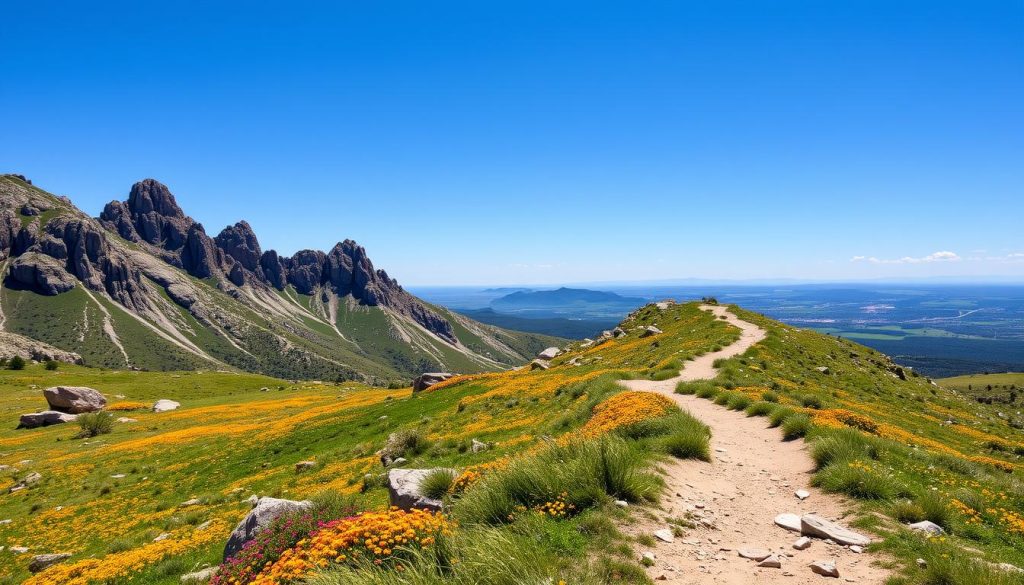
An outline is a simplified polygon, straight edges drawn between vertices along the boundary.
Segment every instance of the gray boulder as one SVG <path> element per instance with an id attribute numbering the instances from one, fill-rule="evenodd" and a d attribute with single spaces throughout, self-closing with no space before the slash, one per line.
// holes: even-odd
<path id="1" fill-rule="evenodd" d="M 31 561 L 28 568 L 31 573 L 38 573 L 53 565 L 63 561 L 71 557 L 71 554 L 67 553 L 58 553 L 54 554 L 43 554 L 34 556 Z"/>
<path id="2" fill-rule="evenodd" d="M 262 530 L 266 528 L 272 521 L 283 514 L 299 511 L 309 508 L 313 503 L 309 501 L 297 501 L 267 497 L 262 497 L 257 502 L 255 506 L 235 528 L 228 539 L 224 552 L 224 560 L 229 559 Z"/>
<path id="3" fill-rule="evenodd" d="M 424 373 L 414 379 L 412 383 L 412 388 L 415 393 L 426 389 L 438 383 L 449 379 L 455 375 L 451 373 L 433 372 L 429 373 Z"/>
<path id="4" fill-rule="evenodd" d="M 19 428 L 35 428 L 76 421 L 78 415 L 51 410 L 34 413 L 22 414 L 19 421 Z"/>
<path id="5" fill-rule="evenodd" d="M 550 363 L 542 360 L 536 359 L 530 363 L 530 370 L 548 370 L 550 367 Z"/>
<path id="6" fill-rule="evenodd" d="M 440 511 L 444 505 L 441 500 L 423 496 L 420 492 L 420 485 L 423 479 L 436 469 L 392 469 L 388 471 L 387 478 L 390 504 L 404 510 L 410 510 L 414 508 L 436 511 Z"/>
<path id="7" fill-rule="evenodd" d="M 663 333 L 663 331 L 656 327 L 652 326 L 648 326 L 643 329 L 640 337 L 648 337 L 656 335 Z"/>
<path id="8" fill-rule="evenodd" d="M 945 530 L 940 526 L 928 520 L 907 525 L 909 528 L 914 531 L 923 533 L 932 536 L 939 536 L 945 534 Z"/>
<path id="9" fill-rule="evenodd" d="M 52 410 L 73 414 L 95 412 L 103 409 L 107 402 L 105 397 L 98 391 L 88 387 L 56 386 L 44 390 L 43 394 Z"/>
<path id="10" fill-rule="evenodd" d="M 548 347 L 542 351 L 537 354 L 537 358 L 548 361 L 553 359 L 558 356 L 562 352 L 556 347 Z"/>
<path id="11" fill-rule="evenodd" d="M 207 583 L 217 574 L 219 567 L 210 567 L 197 571 L 180 576 L 180 582 L 184 584 L 192 584 Z"/>
<path id="12" fill-rule="evenodd" d="M 836 523 L 832 522 L 813 514 L 807 514 L 801 517 L 801 533 L 805 535 L 826 539 L 830 539 L 844 546 L 856 545 L 863 546 L 870 544 L 871 540 L 867 537 L 854 532 Z"/>

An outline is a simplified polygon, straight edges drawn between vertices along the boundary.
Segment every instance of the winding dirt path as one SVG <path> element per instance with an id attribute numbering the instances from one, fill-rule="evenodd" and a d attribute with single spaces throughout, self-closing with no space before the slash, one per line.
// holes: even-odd
<path id="1" fill-rule="evenodd" d="M 669 527 L 665 519 L 690 517 L 697 527 L 688 529 L 671 543 L 658 541 L 653 547 L 638 546 L 638 552 L 651 551 L 657 556 L 654 566 L 647 568 L 650 577 L 687 585 L 708 584 L 745 585 L 779 583 L 795 585 L 852 582 L 865 585 L 883 584 L 889 572 L 871 565 L 872 555 L 855 553 L 847 548 L 815 539 L 808 549 L 800 551 L 791 546 L 800 536 L 774 525 L 774 517 L 781 513 L 814 513 L 839 522 L 851 507 L 842 497 L 823 493 L 809 485 L 813 464 L 801 440 L 784 442 L 778 429 L 770 429 L 764 417 L 747 417 L 743 412 L 731 411 L 708 400 L 674 393 L 677 382 L 710 379 L 718 374 L 712 363 L 717 359 L 738 356 L 766 337 L 766 331 L 729 313 L 727 307 L 704 305 L 705 309 L 742 330 L 740 339 L 727 347 L 687 362 L 677 378 L 662 381 L 634 380 L 621 382 L 628 389 L 661 393 L 674 399 L 679 405 L 712 428 L 712 463 L 673 459 L 662 466 L 667 487 L 661 506 L 633 513 L 633 523 L 621 529 L 633 537 Z M 737 550 L 743 547 L 767 549 L 780 556 L 782 568 L 759 568 L 756 562 L 739 557 Z M 840 571 L 839 580 L 813 574 L 807 565 L 818 560 L 834 562 Z M 793 493 L 800 488 L 812 494 L 802 501 Z"/>

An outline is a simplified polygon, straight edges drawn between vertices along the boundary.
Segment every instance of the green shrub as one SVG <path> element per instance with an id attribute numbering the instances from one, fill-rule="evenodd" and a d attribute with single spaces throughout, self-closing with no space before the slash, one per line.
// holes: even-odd
<path id="1" fill-rule="evenodd" d="M 653 372 L 649 379 L 656 381 L 662 381 L 674 378 L 679 375 L 679 369 L 672 370 L 670 369 L 664 369 Z"/>
<path id="2" fill-rule="evenodd" d="M 891 499 L 900 489 L 892 478 L 881 474 L 868 464 L 858 460 L 839 461 L 827 466 L 816 474 L 812 480 L 812 484 L 832 493 L 841 493 L 860 499 L 873 499 L 882 500 Z"/>
<path id="3" fill-rule="evenodd" d="M 649 456 L 620 437 L 610 435 L 594 439 L 575 439 L 563 444 L 551 444 L 535 454 L 515 459 L 505 468 L 491 473 L 465 491 L 454 508 L 455 516 L 464 523 L 479 523 L 494 524 L 505 523 L 515 516 L 519 506 L 531 509 L 541 504 L 561 498 L 576 511 L 580 512 L 612 497 L 633 501 L 656 500 L 661 484 L 659 478 L 645 469 Z"/>
<path id="4" fill-rule="evenodd" d="M 107 412 L 102 411 L 91 413 L 83 413 L 78 415 L 76 421 L 80 429 L 77 437 L 84 438 L 94 437 L 102 434 L 107 434 L 112 432 L 113 428 L 113 416 Z"/>
<path id="5" fill-rule="evenodd" d="M 664 444 L 667 452 L 676 457 L 682 459 L 698 459 L 706 461 L 710 461 L 710 451 L 709 438 L 706 433 L 692 429 L 682 430 L 670 436 L 666 439 Z"/>
<path id="6" fill-rule="evenodd" d="M 430 441 L 427 439 L 424 431 L 418 428 L 407 428 L 392 433 L 388 438 L 381 454 L 381 458 L 386 458 L 395 459 L 399 457 L 406 457 L 418 455 L 426 451 L 430 446 Z"/>
<path id="7" fill-rule="evenodd" d="M 762 393 L 761 399 L 766 402 L 775 403 L 779 403 L 779 396 L 776 392 L 772 391 L 766 391 Z"/>
<path id="8" fill-rule="evenodd" d="M 901 523 L 915 523 L 925 520 L 925 513 L 921 506 L 910 500 L 900 500 L 891 505 L 890 511 L 890 515 Z"/>
<path id="9" fill-rule="evenodd" d="M 791 440 L 805 436 L 810 429 L 811 425 L 811 420 L 808 414 L 800 413 L 794 413 L 784 419 L 781 426 L 783 434 L 785 440 Z"/>
<path id="10" fill-rule="evenodd" d="M 7 364 L 8 369 L 13 370 L 24 370 L 26 366 L 26 360 L 18 355 L 13 356 Z"/>
<path id="11" fill-rule="evenodd" d="M 52 360 L 47 360 L 45 364 L 45 369 L 49 371 L 54 371 L 58 370 L 59 366 L 59 362 Z"/>
<path id="12" fill-rule="evenodd" d="M 749 416 L 766 416 L 772 413 L 777 406 L 771 402 L 763 401 L 751 403 L 746 409 L 746 414 Z"/>
<path id="13" fill-rule="evenodd" d="M 947 499 L 939 495 L 935 491 L 927 491 L 916 500 L 924 513 L 924 519 L 932 522 L 947 530 L 951 528 L 952 513 L 947 504 Z"/>
<path id="14" fill-rule="evenodd" d="M 421 496 L 434 499 L 442 499 L 448 492 L 455 478 L 455 472 L 450 469 L 439 468 L 431 471 L 424 476 L 419 485 L 419 491 Z"/>
<path id="15" fill-rule="evenodd" d="M 710 395 L 716 394 L 717 390 L 714 384 L 708 381 L 698 381 L 692 382 L 682 381 L 677 384 L 675 391 L 677 393 L 687 395 L 700 395 L 700 390 L 704 389 L 710 391 Z M 700 396 L 704 397 L 708 396 Z"/>
<path id="16" fill-rule="evenodd" d="M 823 408 L 823 404 L 820 398 L 814 395 L 807 394 L 809 395 L 804 395 L 800 398 L 800 402 L 802 406 L 806 408 L 819 409 Z"/>
<path id="17" fill-rule="evenodd" d="M 737 392 L 730 396 L 727 403 L 727 407 L 731 410 L 744 410 L 753 402 L 751 398 L 744 393 Z"/>
<path id="18" fill-rule="evenodd" d="M 769 416 L 769 427 L 774 428 L 780 426 L 784 420 L 795 413 L 795 411 L 787 407 L 780 406 L 774 409 Z"/>
<path id="19" fill-rule="evenodd" d="M 877 439 L 870 438 L 853 429 L 830 429 L 822 431 L 822 435 L 816 436 L 811 445 L 811 455 L 816 464 L 816 469 L 821 469 L 834 462 L 863 458 L 877 459 L 880 455 L 880 446 Z"/>
<path id="20" fill-rule="evenodd" d="M 709 384 L 703 385 L 697 388 L 696 392 L 696 396 L 700 398 L 706 399 L 710 399 L 715 397 L 719 393 L 719 389 L 716 386 Z"/>

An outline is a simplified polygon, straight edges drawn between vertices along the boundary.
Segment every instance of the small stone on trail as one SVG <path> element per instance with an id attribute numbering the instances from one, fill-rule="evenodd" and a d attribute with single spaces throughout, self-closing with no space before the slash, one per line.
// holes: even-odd
<path id="1" fill-rule="evenodd" d="M 801 531 L 803 535 L 813 536 L 825 539 L 830 539 L 842 545 L 859 545 L 863 546 L 870 543 L 870 539 L 864 536 L 847 529 L 839 524 L 829 521 L 813 514 L 805 514 L 801 519 Z"/>
<path id="2" fill-rule="evenodd" d="M 774 568 L 781 568 L 782 564 L 780 559 L 775 555 L 771 555 L 758 563 L 757 567 Z"/>
<path id="3" fill-rule="evenodd" d="M 863 553 L 863 549 L 862 547 L 857 545 L 849 546 L 849 550 L 854 553 L 859 554 Z"/>
<path id="4" fill-rule="evenodd" d="M 790 531 L 801 532 L 801 523 L 799 515 L 788 513 L 784 513 L 776 516 L 774 520 L 775 524 Z"/>
<path id="5" fill-rule="evenodd" d="M 645 560 L 649 561 L 653 563 L 656 559 L 656 554 L 650 551 L 645 551 L 641 556 L 641 560 Z"/>
<path id="6" fill-rule="evenodd" d="M 838 578 L 839 574 L 838 568 L 836 567 L 835 563 L 827 561 L 816 561 L 810 564 L 811 571 L 822 576 Z"/>
<path id="7" fill-rule="evenodd" d="M 796 490 L 795 495 L 798 499 L 803 500 L 807 499 L 810 495 L 811 494 L 807 491 L 802 489 L 797 491 Z"/>
<path id="8" fill-rule="evenodd" d="M 738 554 L 740 557 L 757 561 L 762 561 L 771 556 L 771 551 L 761 548 L 749 548 L 745 547 L 738 549 Z"/>
<path id="9" fill-rule="evenodd" d="M 810 547 L 813 541 L 808 537 L 801 537 L 792 544 L 792 548 L 799 550 L 804 550 Z"/>

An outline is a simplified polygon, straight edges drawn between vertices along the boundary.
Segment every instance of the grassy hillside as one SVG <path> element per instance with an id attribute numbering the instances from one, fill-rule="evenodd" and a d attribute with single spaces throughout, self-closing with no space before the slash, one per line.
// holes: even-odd
<path id="1" fill-rule="evenodd" d="M 936 380 L 943 387 L 963 393 L 975 399 L 988 403 L 1009 405 L 1019 410 L 1024 404 L 1024 373 L 1001 373 L 997 374 L 974 374 Z"/>
<path id="2" fill-rule="evenodd" d="M 53 373 L 35 365 L 24 371 L 0 371 L 0 461 L 0 490 L 0 543 L 0 583 L 20 583 L 32 554 L 67 551 L 75 555 L 63 565 L 111 582 L 176 583 L 181 574 L 218 562 L 228 531 L 249 509 L 244 500 L 254 493 L 298 499 L 329 492 L 348 497 L 357 509 L 381 510 L 388 502 L 376 453 L 396 430 L 417 438 L 416 446 L 403 451 L 408 467 L 453 467 L 471 484 L 450 511 L 460 522 L 436 554 L 454 551 L 464 562 L 448 578 L 475 583 L 473 558 L 486 557 L 488 574 L 509 577 L 492 582 L 646 583 L 632 546 L 614 527 L 629 517 L 610 500 L 657 498 L 657 480 L 635 466 L 654 465 L 675 444 L 667 434 L 685 424 L 679 413 L 631 397 L 609 406 L 608 398 L 623 392 L 614 380 L 626 377 L 660 378 L 692 357 L 731 343 L 739 332 L 689 303 L 661 310 L 649 305 L 627 322 L 628 336 L 558 356 L 550 369 L 462 376 L 418 394 L 352 384 L 294 384 L 246 374 L 117 372 L 65 366 Z M 716 381 L 682 389 L 713 397 L 744 396 L 754 414 L 772 414 L 792 436 L 806 434 L 821 465 L 816 479 L 826 488 L 854 496 L 860 525 L 886 537 L 881 546 L 904 583 L 968 585 L 980 573 L 942 567 L 971 567 L 968 558 L 1024 565 L 1024 495 L 1019 478 L 1024 434 L 996 415 L 997 408 L 968 399 L 907 373 L 904 381 L 884 356 L 849 341 L 789 327 L 738 309 L 736 313 L 768 330 L 769 337 L 746 354 L 724 363 Z M 172 398 L 182 402 L 181 410 L 156 414 L 145 410 L 117 412 L 138 422 L 116 424 L 112 433 L 89 439 L 73 439 L 78 428 L 68 425 L 31 430 L 13 430 L 17 415 L 44 407 L 40 388 L 57 384 L 85 384 L 103 391 L 112 402 Z M 341 567 L 318 578 L 317 583 L 393 583 L 395 573 L 369 568 L 356 572 Z M 951 535 L 929 541 L 900 528 L 898 520 L 920 514 L 944 524 Z M 603 472 L 589 470 L 588 448 L 577 445 L 580 436 L 602 441 Z M 30 488 L 8 495 L 5 489 L 32 470 L 44 478 Z M 494 562 L 499 554 L 530 559 L 511 568 Z M 601 474 L 625 479 L 595 488 L 591 482 Z M 641 338 L 640 326 L 655 324 L 665 333 Z M 556 510 L 557 514 L 520 514 L 517 501 L 526 509 Z M 315 461 L 311 470 L 296 471 L 296 462 Z M 918 556 L 929 560 L 927 573 L 915 565 Z M 473 453 L 473 438 L 491 446 Z M 511 482 L 525 481 L 510 501 Z M 14 545 L 30 547 L 25 555 L 10 552 Z M 49 579 L 47 570 L 32 583 L 52 583 Z M 835 442 L 849 447 L 836 455 Z M 446 582 L 425 576 L 421 583 Z M 178 507 L 194 497 L 197 505 Z"/>

